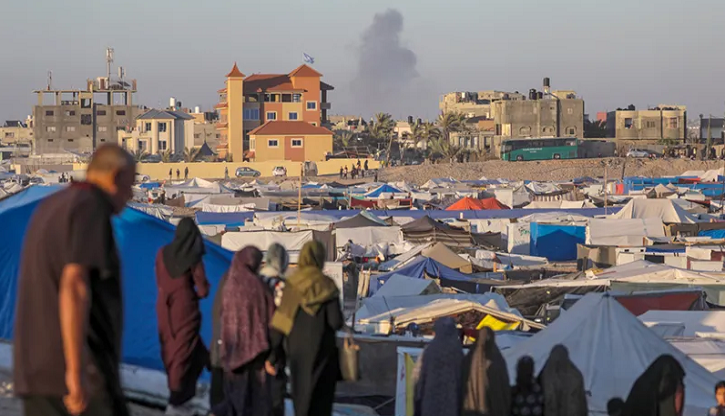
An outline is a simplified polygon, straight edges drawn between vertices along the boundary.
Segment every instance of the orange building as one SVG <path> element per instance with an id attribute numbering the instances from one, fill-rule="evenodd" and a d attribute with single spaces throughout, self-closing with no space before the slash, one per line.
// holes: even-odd
<path id="1" fill-rule="evenodd" d="M 281 160 L 296 161 L 326 161 L 326 156 L 332 152 L 333 142 L 333 133 L 326 128 L 313 125 L 309 122 L 299 121 L 269 121 L 250 132 L 250 149 L 248 153 L 250 159 L 259 162 Z"/>
<path id="2" fill-rule="evenodd" d="M 270 121 L 282 121 L 303 122 L 319 127 L 327 123 L 327 111 L 332 107 L 327 100 L 327 92 L 335 88 L 319 80 L 323 75 L 306 65 L 302 65 L 288 74 L 255 74 L 247 76 L 242 73 L 235 63 L 232 69 L 226 76 L 226 87 L 218 91 L 220 99 L 216 107 L 219 111 L 220 119 L 217 124 L 220 140 L 218 149 L 220 156 L 231 154 L 234 161 L 240 161 L 244 158 L 253 158 L 247 153 L 250 149 L 250 132 Z M 284 131 L 288 131 L 300 123 L 291 123 Z M 291 136 L 303 134 L 291 131 Z"/>

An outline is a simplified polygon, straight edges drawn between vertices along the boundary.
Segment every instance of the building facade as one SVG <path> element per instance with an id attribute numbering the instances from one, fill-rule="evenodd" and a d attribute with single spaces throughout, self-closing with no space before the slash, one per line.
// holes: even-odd
<path id="1" fill-rule="evenodd" d="M 725 140 L 725 119 L 721 118 L 711 117 L 702 117 L 701 115 L 699 125 L 699 137 L 702 141 L 706 141 L 708 137 L 708 133 L 711 139 L 720 141 Z"/>
<path id="2" fill-rule="evenodd" d="M 277 161 L 325 161 L 333 149 L 333 133 L 326 128 L 313 125 L 309 122 L 299 121 L 270 121 L 249 132 L 250 146 L 249 159 L 256 162 Z"/>
<path id="3" fill-rule="evenodd" d="M 562 93 L 555 91 L 539 99 L 540 95 L 533 99 L 523 100 L 502 100 L 492 103 L 491 112 L 495 127 L 494 135 L 503 139 L 518 138 L 571 137 L 583 137 L 584 131 L 584 101 L 571 92 Z"/>
<path id="4" fill-rule="evenodd" d="M 492 90 L 490 91 L 468 92 L 453 92 L 445 94 L 440 98 L 439 107 L 442 113 L 453 112 L 463 113 L 467 118 L 477 117 L 492 118 L 491 113 L 491 106 L 493 102 L 504 100 L 516 101 L 525 99 L 524 95 L 517 92 L 512 93 Z"/>
<path id="5" fill-rule="evenodd" d="M 176 110 L 161 110 L 151 109 L 136 119 L 136 127 L 128 131 L 122 130 L 118 132 L 118 144 L 131 152 L 142 151 L 152 155 L 159 154 L 169 151 L 173 154 L 181 155 L 186 148 L 190 149 L 195 147 L 194 134 L 194 117 L 182 111 Z"/>
<path id="6" fill-rule="evenodd" d="M 32 127 L 32 118 L 24 122 L 17 120 L 7 120 L 1 128 L 0 126 L 0 142 L 6 145 L 10 145 L 18 143 L 28 144 L 32 144 L 34 137 Z"/>
<path id="7" fill-rule="evenodd" d="M 683 141 L 687 135 L 687 114 L 685 106 L 661 105 L 654 108 L 645 110 L 637 110 L 632 107 L 624 110 L 620 109 L 607 113 L 607 136 L 619 140 L 644 140 L 651 141 L 670 140 Z"/>
<path id="8" fill-rule="evenodd" d="M 255 74 L 247 76 L 242 73 L 235 63 L 232 69 L 226 76 L 226 87 L 218 91 L 220 99 L 216 107 L 219 111 L 220 117 L 217 128 L 220 135 L 218 149 L 220 156 L 225 157 L 228 152 L 235 161 L 242 161 L 246 151 L 250 150 L 249 141 L 250 132 L 270 121 L 302 121 L 318 127 L 328 123 L 327 113 L 331 106 L 327 99 L 327 94 L 333 87 L 321 81 L 322 74 L 304 64 L 288 74 Z"/>

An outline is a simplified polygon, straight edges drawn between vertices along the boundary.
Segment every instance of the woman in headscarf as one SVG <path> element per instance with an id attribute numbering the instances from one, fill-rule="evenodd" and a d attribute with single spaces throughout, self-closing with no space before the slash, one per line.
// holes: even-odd
<path id="1" fill-rule="evenodd" d="M 336 331 L 342 328 L 344 323 L 339 300 L 339 289 L 332 279 L 324 275 L 322 271 L 326 255 L 325 246 L 316 240 L 304 244 L 299 256 L 297 270 L 286 281 L 280 306 L 276 310 L 272 323 L 272 353 L 266 370 L 272 375 L 276 374 L 276 366 L 280 358 L 276 352 L 286 337 L 286 353 L 291 375 L 292 397 L 296 416 L 331 416 L 336 383 L 340 376 L 338 352 L 336 341 Z"/>
<path id="2" fill-rule="evenodd" d="M 565 346 L 559 344 L 553 348 L 548 359 L 539 375 L 539 381 L 544 393 L 544 416 L 588 416 L 588 411 L 585 388 L 582 374 L 569 358 L 569 353 Z"/>
<path id="3" fill-rule="evenodd" d="M 419 371 L 415 388 L 414 403 L 414 415 L 419 416 L 459 416 L 461 407 L 461 383 L 463 354 L 461 340 L 453 318 L 445 317 L 437 320 L 434 325 L 435 336 L 419 358 Z"/>
<path id="4" fill-rule="evenodd" d="M 516 416 L 542 416 L 544 407 L 544 397 L 543 390 L 534 377 L 534 360 L 529 356 L 522 356 L 517 363 L 517 373 L 516 384 L 512 389 L 511 415 Z"/>
<path id="5" fill-rule="evenodd" d="M 681 416 L 684 408 L 684 381 L 685 373 L 683 368 L 673 356 L 664 354 L 658 357 L 633 384 L 621 413 L 622 416 Z"/>
<path id="6" fill-rule="evenodd" d="M 220 358 L 221 328 L 222 295 L 229 274 L 228 270 L 222 277 L 220 281 L 216 292 L 214 296 L 212 310 L 212 338 L 210 346 L 210 364 L 211 370 L 210 395 L 209 393 L 210 404 L 209 408 L 213 409 L 224 400 L 224 372 Z"/>
<path id="7" fill-rule="evenodd" d="M 191 218 L 183 218 L 178 225 L 173 241 L 159 250 L 155 264 L 158 293 L 156 307 L 162 360 L 165 366 L 170 394 L 167 414 L 189 414 L 188 403 L 195 396 L 197 379 L 209 362 L 209 354 L 200 336 L 201 322 L 201 313 L 199 309 L 199 299 L 208 296 L 209 284 L 206 277 L 202 259 L 205 252 L 203 238 L 198 228 Z"/>
<path id="8" fill-rule="evenodd" d="M 488 327 L 484 327 L 479 331 L 477 339 L 473 347 L 463 360 L 463 399 L 461 416 L 509 416 L 511 404 L 511 391 L 506 363 L 495 341 L 494 331 Z"/>
<path id="9" fill-rule="evenodd" d="M 275 307 L 280 306 L 285 283 L 284 276 L 288 267 L 289 261 L 289 257 L 285 248 L 277 243 L 273 243 L 267 250 L 264 257 L 264 265 L 259 273 L 260 277 L 272 294 L 274 298 Z M 279 345 L 276 351 L 276 356 L 275 375 L 271 377 L 270 381 L 273 416 L 284 416 L 285 408 L 284 402 L 287 384 L 287 379 L 285 371 L 286 361 L 282 345 Z"/>
<path id="10" fill-rule="evenodd" d="M 262 259 L 262 254 L 256 247 L 248 246 L 234 255 L 221 298 L 220 334 L 219 356 L 224 372 L 224 400 L 211 411 L 216 416 L 268 415 L 272 409 L 264 363 L 270 351 L 268 329 L 274 309 L 273 297 L 257 275 Z"/>

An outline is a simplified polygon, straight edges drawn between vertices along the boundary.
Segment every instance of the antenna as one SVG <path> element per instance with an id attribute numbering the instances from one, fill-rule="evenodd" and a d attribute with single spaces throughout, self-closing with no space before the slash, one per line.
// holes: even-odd
<path id="1" fill-rule="evenodd" d="M 125 71 L 123 67 L 119 67 L 118 69 L 118 73 L 119 79 L 123 80 L 123 79 L 125 75 Z"/>
<path id="2" fill-rule="evenodd" d="M 107 77 L 110 83 L 111 73 L 111 65 L 114 60 L 114 49 L 110 47 L 106 47 L 106 53 L 107 73 Z"/>
<path id="3" fill-rule="evenodd" d="M 52 88 L 52 72 L 50 69 L 47 74 L 47 89 L 49 92 Z"/>

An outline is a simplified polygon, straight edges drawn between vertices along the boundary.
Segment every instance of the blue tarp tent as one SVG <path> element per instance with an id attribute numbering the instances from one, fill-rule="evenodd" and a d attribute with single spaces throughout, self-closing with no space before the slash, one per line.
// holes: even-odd
<path id="1" fill-rule="evenodd" d="M 198 211 L 196 214 L 196 222 L 200 225 L 216 225 L 237 226 L 237 227 L 245 225 L 245 221 L 253 219 L 254 211 L 242 212 L 220 213 Z"/>
<path id="2" fill-rule="evenodd" d="M 711 230 L 704 230 L 699 232 L 697 236 L 704 236 L 709 237 L 713 239 L 724 239 L 725 237 L 725 229 L 715 229 Z"/>
<path id="3" fill-rule="evenodd" d="M 128 207 L 114 221 L 114 228 L 122 261 L 125 329 L 123 340 L 123 362 L 153 369 L 163 369 L 160 356 L 155 305 L 157 293 L 154 268 L 156 252 L 173 238 L 175 226 Z M 0 261 L 3 266 L 0 270 L 0 337 L 12 341 L 17 287 L 18 270 L 25 231 L 34 210 L 42 199 L 62 188 L 58 187 L 32 187 L 20 193 L 0 201 L 0 221 L 4 225 L 0 246 Z M 202 334 L 207 346 L 211 337 L 211 300 L 221 277 L 230 264 L 232 253 L 208 241 L 206 245 L 207 252 L 204 261 L 208 278 L 212 285 L 211 296 L 201 302 L 203 319 Z"/>
<path id="4" fill-rule="evenodd" d="M 544 257 L 551 261 L 564 261 L 577 259 L 577 244 L 585 244 L 585 237 L 586 227 L 531 223 L 530 230 L 530 247 L 532 256 Z"/>
<path id="5" fill-rule="evenodd" d="M 370 287 L 370 297 L 390 278 L 396 274 L 414 278 L 423 279 L 427 278 L 440 279 L 443 286 L 450 286 L 455 287 L 470 293 L 484 293 L 490 291 L 491 285 L 485 284 L 479 284 L 473 281 L 473 276 L 459 272 L 444 265 L 428 257 L 421 256 L 402 268 L 383 274 L 371 276 Z"/>
<path id="6" fill-rule="evenodd" d="M 370 198 L 378 198 L 381 194 L 386 193 L 403 193 L 403 192 L 394 187 L 387 184 L 385 184 L 372 191 L 365 194 L 365 197 Z"/>

